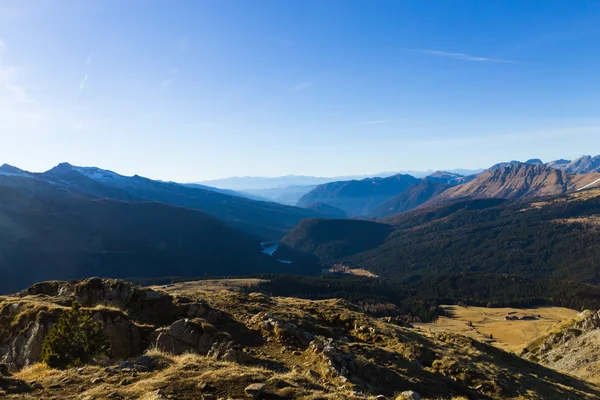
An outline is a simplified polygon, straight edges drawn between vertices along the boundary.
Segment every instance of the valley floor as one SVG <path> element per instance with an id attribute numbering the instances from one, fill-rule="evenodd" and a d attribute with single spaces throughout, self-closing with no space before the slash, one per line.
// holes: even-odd
<path id="1" fill-rule="evenodd" d="M 518 353 L 530 342 L 548 332 L 552 326 L 569 319 L 576 315 L 578 311 L 560 307 L 542 307 L 522 309 L 516 308 L 506 308 L 464 307 L 452 305 L 446 305 L 442 306 L 446 312 L 446 316 L 439 317 L 434 323 L 418 323 L 412 324 L 423 330 L 433 332 L 449 332 L 464 335 L 489 344 L 509 352 Z M 528 315 L 541 316 L 534 320 L 504 320 L 507 315 L 520 317 Z"/>

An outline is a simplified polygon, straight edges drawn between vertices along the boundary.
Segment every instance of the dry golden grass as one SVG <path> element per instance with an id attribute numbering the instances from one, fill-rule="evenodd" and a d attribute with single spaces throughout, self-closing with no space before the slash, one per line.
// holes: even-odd
<path id="1" fill-rule="evenodd" d="M 238 291 L 242 288 L 256 285 L 265 281 L 266 280 L 251 278 L 244 279 L 217 279 L 203 280 L 184 282 L 166 285 L 160 285 L 150 286 L 149 288 L 157 291 L 161 291 L 173 294 L 178 294 L 201 291 L 218 291 L 222 290 L 233 291 Z"/>
<path id="2" fill-rule="evenodd" d="M 256 293 L 246 294 L 227 288 L 218 290 L 197 283 L 173 289 L 187 297 L 200 298 L 230 317 L 214 322 L 215 328 L 231 336 L 245 351 L 248 363 L 242 364 L 222 361 L 196 354 L 174 355 L 152 348 L 145 352 L 160 362 L 155 370 L 148 372 L 111 368 L 121 364 L 121 360 L 111 360 L 110 364 L 89 365 L 82 368 L 59 371 L 38 364 L 19 372 L 15 377 L 27 382 L 37 382 L 44 387 L 31 393 L 9 395 L 9 399 L 43 398 L 92 400 L 108 398 L 156 400 L 170 398 L 181 400 L 199 400 L 203 391 L 224 399 L 247 398 L 243 390 L 251 383 L 265 383 L 265 399 L 372 399 L 380 393 L 390 399 L 403 390 L 413 390 L 437 400 L 461 399 L 458 395 L 476 398 L 480 395 L 498 399 L 599 398 L 600 389 L 541 367 L 461 335 L 402 327 L 369 317 L 347 302 L 339 299 L 312 301 L 295 298 L 271 297 Z M 278 329 L 263 329 L 260 319 L 251 318 L 260 312 L 268 312 L 270 318 L 285 326 L 293 326 L 292 332 L 323 336 L 323 341 L 331 340 L 329 353 L 316 351 L 307 342 L 281 339 Z M 473 314 L 489 313 L 482 322 L 505 315 L 506 309 L 472 309 L 456 312 L 478 324 Z M 555 309 L 540 310 L 536 311 L 549 320 L 552 314 L 557 320 L 561 313 Z M 337 376 L 340 362 L 344 368 L 346 377 Z M 528 325 L 532 322 L 517 321 Z"/>
<path id="3" fill-rule="evenodd" d="M 600 226 L 600 216 L 593 215 L 595 216 L 591 216 L 583 218 L 576 218 L 560 219 L 556 219 L 552 221 L 556 223 L 567 224 L 580 224 L 585 226 L 589 228 L 594 227 Z"/>
<path id="4" fill-rule="evenodd" d="M 576 315 L 578 311 L 559 307 L 543 307 L 528 309 L 506 308 L 465 307 L 455 306 L 442 306 L 447 310 L 448 316 L 439 318 L 434 323 L 418 323 L 413 325 L 426 331 L 437 332 L 449 332 L 461 334 L 483 342 L 487 342 L 498 348 L 511 352 L 519 353 L 528 343 L 546 333 L 556 324 L 569 319 Z M 504 317 L 511 312 L 516 312 L 518 316 L 529 315 L 541 315 L 541 319 L 530 321 L 505 321 Z M 494 340 L 490 340 L 489 334 L 492 334 Z M 468 322 L 472 322 L 472 326 L 468 326 Z"/>

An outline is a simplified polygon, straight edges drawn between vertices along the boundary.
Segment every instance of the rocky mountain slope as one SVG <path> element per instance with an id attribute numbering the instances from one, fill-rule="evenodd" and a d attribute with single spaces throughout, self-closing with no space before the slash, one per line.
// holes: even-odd
<path id="1" fill-rule="evenodd" d="M 171 294 L 149 289 L 136 288 L 124 282 L 96 278 L 77 282 L 41 283 L 17 295 L 0 298 L 0 347 L 4 366 L 0 368 L 0 389 L 5 399 L 46 398 L 117 399 L 207 399 L 243 398 L 266 399 L 467 399 L 594 399 L 600 395 L 599 387 L 559 373 L 463 336 L 445 333 L 431 334 L 390 319 L 373 319 L 343 300 L 312 301 L 224 291 L 203 291 L 201 283 L 184 291 L 173 288 Z M 96 364 L 58 371 L 39 363 L 39 346 L 67 305 L 75 299 L 92 312 L 112 345 L 111 359 L 99 359 Z"/>
<path id="2" fill-rule="evenodd" d="M 258 238 L 237 230 L 212 216 L 199 211 L 153 202 L 136 202 L 101 199 L 70 191 L 65 191 L 64 187 L 37 180 L 24 181 L 17 177 L 0 176 L 0 293 L 17 290 L 40 280 L 57 279 L 70 279 L 98 275 L 113 277 L 126 277 L 233 275 L 273 271 L 292 271 L 293 265 L 284 266 L 262 252 Z"/>
<path id="3" fill-rule="evenodd" d="M 595 383 L 600 383 L 600 312 L 594 312 L 587 310 L 577 315 L 573 319 L 553 328 L 547 333 L 529 344 L 522 352 L 523 357 L 549 367 L 556 370 L 571 374 Z"/>
<path id="4" fill-rule="evenodd" d="M 463 183 L 471 179 L 472 178 L 458 174 L 445 171 L 437 171 L 423 178 L 425 180 L 431 181 L 436 183 L 452 185 Z"/>
<path id="5" fill-rule="evenodd" d="M 313 190 L 299 199 L 298 206 L 305 207 L 315 203 L 321 203 L 328 204 L 343 210 L 351 216 L 363 216 L 368 215 L 371 211 L 382 203 L 406 190 L 420 182 L 420 180 L 409 175 L 403 175 L 399 174 L 386 178 L 367 178 L 362 180 L 342 181 L 334 182 L 318 186 Z"/>
<path id="6" fill-rule="evenodd" d="M 596 156 L 584 155 L 574 160 L 558 159 L 545 163 L 539 159 L 531 159 L 524 162 L 526 164 L 538 166 L 544 165 L 548 167 L 565 171 L 569 173 L 578 174 L 585 174 L 595 172 L 600 172 L 600 155 Z M 492 170 L 507 167 L 514 165 L 521 164 L 521 162 L 519 161 L 514 160 L 509 162 L 504 162 L 498 163 L 488 169 L 488 170 Z"/>
<path id="7" fill-rule="evenodd" d="M 566 165 L 563 169 L 569 172 L 579 174 L 584 174 L 594 172 L 600 172 L 600 155 L 593 157 L 588 155 L 584 155 Z"/>
<path id="8" fill-rule="evenodd" d="M 534 165 L 516 162 L 506 166 L 500 166 L 483 173 L 470 182 L 450 188 L 423 205 L 428 206 L 461 199 L 496 198 L 530 198 L 534 197 L 561 194 L 574 191 L 600 179 L 600 173 L 584 174 L 573 174 L 541 165 Z"/>
<path id="9" fill-rule="evenodd" d="M 78 167 L 65 162 L 44 173 L 30 173 L 8 166 L 3 166 L 0 170 L 0 185 L 5 186 L 12 185 L 22 187 L 43 182 L 59 187 L 66 191 L 79 193 L 94 197 L 130 201 L 159 202 L 175 206 L 199 210 L 218 218 L 235 227 L 260 238 L 270 240 L 279 239 L 302 219 L 323 216 L 315 211 L 268 202 L 258 201 L 202 188 L 188 186 L 170 182 L 161 182 L 138 176 L 128 177 L 109 171 L 93 167 Z"/>

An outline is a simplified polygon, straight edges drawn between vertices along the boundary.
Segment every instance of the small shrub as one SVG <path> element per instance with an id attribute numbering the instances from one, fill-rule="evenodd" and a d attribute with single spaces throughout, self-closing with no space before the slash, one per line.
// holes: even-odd
<path id="1" fill-rule="evenodd" d="M 66 368 L 75 365 L 88 362 L 93 357 L 99 355 L 108 355 L 110 351 L 110 346 L 103 334 L 102 328 L 102 324 L 92 318 L 91 311 L 86 311 L 82 310 L 77 302 L 73 302 L 71 309 L 62 313 L 57 323 L 45 339 L 42 345 L 42 361 L 51 367 L 58 368 Z"/>

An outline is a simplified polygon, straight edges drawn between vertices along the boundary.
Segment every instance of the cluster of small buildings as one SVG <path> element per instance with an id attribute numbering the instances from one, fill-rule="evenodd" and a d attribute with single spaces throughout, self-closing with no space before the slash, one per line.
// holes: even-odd
<path id="1" fill-rule="evenodd" d="M 541 317 L 540 315 L 534 316 L 536 315 L 527 315 L 520 317 L 516 315 L 513 314 L 515 313 L 510 313 L 504 317 L 506 321 L 519 320 L 536 320 L 540 318 Z"/>

